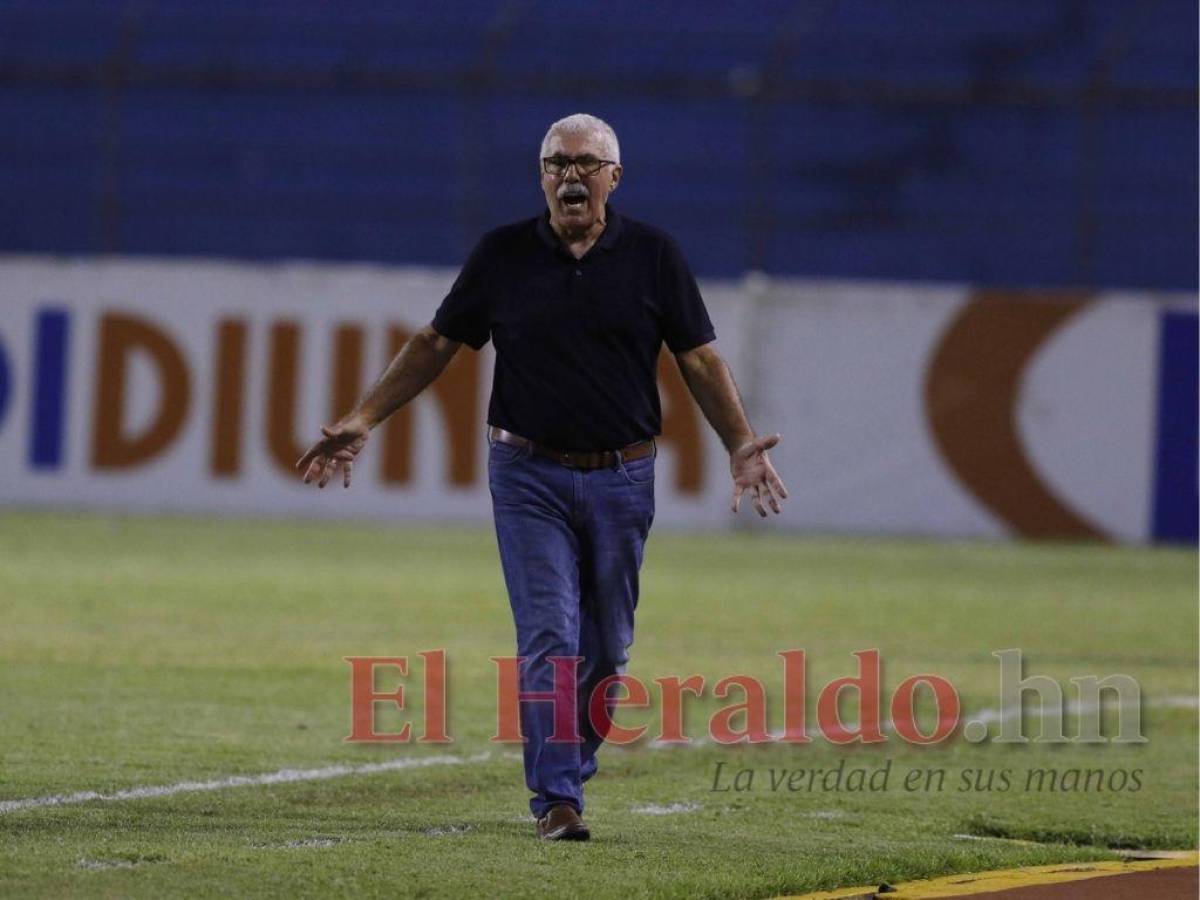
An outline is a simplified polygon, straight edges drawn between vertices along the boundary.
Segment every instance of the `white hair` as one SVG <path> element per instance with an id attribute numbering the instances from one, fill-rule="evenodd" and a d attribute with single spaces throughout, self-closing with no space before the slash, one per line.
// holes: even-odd
<path id="1" fill-rule="evenodd" d="M 556 133 L 596 136 L 603 146 L 606 157 L 615 162 L 620 162 L 620 152 L 618 140 L 614 129 L 600 118 L 586 113 L 577 113 L 558 120 L 551 125 L 542 141 L 540 154 L 541 158 L 547 155 L 551 137 Z"/>

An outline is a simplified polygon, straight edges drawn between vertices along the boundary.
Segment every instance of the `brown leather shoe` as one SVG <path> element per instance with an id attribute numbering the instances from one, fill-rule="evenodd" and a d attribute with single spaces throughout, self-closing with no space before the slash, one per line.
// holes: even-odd
<path id="1" fill-rule="evenodd" d="M 545 816 L 537 820 L 536 828 L 537 838 L 545 840 L 562 840 L 581 841 L 590 839 L 590 831 L 574 808 L 568 804 L 559 804 L 552 807 Z"/>

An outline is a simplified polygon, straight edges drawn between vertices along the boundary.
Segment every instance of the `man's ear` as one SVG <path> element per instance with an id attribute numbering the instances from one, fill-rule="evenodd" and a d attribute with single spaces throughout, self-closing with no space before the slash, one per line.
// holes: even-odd
<path id="1" fill-rule="evenodd" d="M 612 168 L 612 178 L 610 192 L 616 189 L 623 173 L 622 167 L 618 164 Z"/>

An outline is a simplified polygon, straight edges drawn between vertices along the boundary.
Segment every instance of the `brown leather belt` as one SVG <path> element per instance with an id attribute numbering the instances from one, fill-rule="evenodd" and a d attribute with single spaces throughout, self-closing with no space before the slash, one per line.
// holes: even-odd
<path id="1" fill-rule="evenodd" d="M 618 457 L 625 462 L 629 462 L 654 455 L 656 450 L 654 439 L 637 442 L 615 451 L 563 451 L 543 445 L 495 426 L 488 426 L 488 436 L 491 441 L 508 444 L 524 448 L 534 454 L 552 459 L 565 466 L 582 469 L 596 469 L 616 466 Z"/>

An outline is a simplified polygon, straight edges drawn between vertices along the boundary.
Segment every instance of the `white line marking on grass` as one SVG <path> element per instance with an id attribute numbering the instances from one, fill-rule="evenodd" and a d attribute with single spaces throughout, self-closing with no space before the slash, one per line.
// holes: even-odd
<path id="1" fill-rule="evenodd" d="M 95 860 L 83 858 L 78 861 L 77 866 L 82 869 L 93 870 L 132 869 L 139 864 L 130 860 Z"/>
<path id="2" fill-rule="evenodd" d="M 646 748 L 653 751 L 670 750 L 680 748 L 692 748 L 704 746 L 711 744 L 718 744 L 705 734 L 682 741 L 665 741 L 658 739 L 654 739 L 646 743 Z M 776 739 L 777 735 L 772 734 L 772 740 Z M 630 745 L 631 749 L 636 749 L 636 745 Z"/>
<path id="3" fill-rule="evenodd" d="M 1142 707 L 1200 709 L 1200 695 L 1169 695 L 1155 698 L 1148 698 L 1142 701 Z M 695 748 L 710 745 L 721 746 L 707 736 L 701 735 L 682 742 L 672 742 L 653 739 L 646 744 L 648 750 L 665 750 L 683 747 Z M 971 721 L 979 721 L 985 724 L 996 724 L 1003 720 L 1006 712 L 998 708 L 986 708 L 971 714 L 961 711 L 958 721 L 961 726 Z M 1064 715 L 1076 715 L 1116 708 L 1114 703 L 1084 704 L 1069 699 L 1063 706 Z M 805 734 L 814 739 L 825 736 L 817 723 L 805 723 Z M 770 740 L 763 745 L 781 741 L 785 734 L 784 730 L 769 733 Z M 881 731 L 890 732 L 894 730 L 890 721 L 883 721 L 880 725 Z M 842 726 L 849 730 L 858 728 L 857 721 L 843 721 Z M 1014 708 L 1006 714 L 1015 717 L 1021 715 L 1022 711 Z M 745 740 L 740 740 L 726 746 L 751 745 Z"/>
<path id="4" fill-rule="evenodd" d="M 1182 859 L 1192 856 L 1196 851 L 1186 850 L 1177 851 L 1116 848 L 1105 848 L 1110 852 L 1132 860 L 1169 859 Z M 1057 845 L 1064 845 L 1068 842 L 1040 841 L 985 835 L 975 835 L 967 833 L 957 833 L 952 835 L 953 839 L 972 841 L 987 841 L 1044 847 Z"/>
<path id="5" fill-rule="evenodd" d="M 0 801 L 0 814 L 30 809 L 70 805 L 94 801 L 120 801 L 164 797 L 187 793 L 210 791 L 239 787 L 259 786 L 325 780 L 348 776 L 372 774 L 414 768 L 478 764 L 491 758 L 489 751 L 471 756 L 438 756 L 401 758 L 377 763 L 353 765 L 336 765 L 312 769 L 285 769 L 258 775 L 229 777 L 207 781 L 190 781 L 169 785 L 132 788 L 106 794 L 92 791 L 25 799 Z"/>
<path id="6" fill-rule="evenodd" d="M 967 833 L 957 833 L 952 835 L 953 839 L 969 841 L 985 841 L 1006 843 L 1029 844 L 1035 844 L 1036 842 L 1026 840 L 989 835 L 975 835 Z"/>
<path id="7" fill-rule="evenodd" d="M 445 826 L 429 828 L 424 831 L 425 836 L 436 837 L 469 833 L 475 830 L 473 825 L 447 825 Z"/>
<path id="8" fill-rule="evenodd" d="M 43 797 L 0 801 L 0 815 L 30 809 L 71 805 L 94 801 L 122 801 L 172 796 L 177 794 L 331 779 L 348 776 L 372 774 L 398 770 L 446 765 L 469 765 L 483 762 L 491 758 L 489 751 L 471 756 L 437 756 L 395 759 L 386 762 L 354 765 L 336 765 L 313 769 L 287 769 L 251 776 L 234 776 L 202 782 L 183 782 L 171 785 L 132 788 L 107 794 L 91 791 Z M 1171 695 L 1145 700 L 1144 707 L 1200 709 L 1200 697 L 1193 695 Z M 652 750 L 682 747 L 696 748 L 713 743 L 706 737 L 697 737 L 688 742 L 678 743 L 651 741 L 646 746 Z M 968 718 L 991 723 L 1000 720 L 1001 710 L 985 709 Z M 1095 706 L 1068 702 L 1065 710 L 1068 714 L 1094 710 Z M 521 759 L 520 754 L 509 752 L 500 755 L 504 759 Z M 820 736 L 820 729 L 814 725 L 809 732 L 811 736 Z M 774 740 L 781 739 L 783 732 L 772 734 Z M 853 728 L 853 723 L 846 723 L 846 728 Z M 961 720 L 970 720 L 964 715 Z"/>
<path id="9" fill-rule="evenodd" d="M 1157 700 L 1151 699 L 1150 705 L 1159 707 L 1172 708 L 1181 708 L 1200 709 L 1200 696 L 1194 695 L 1178 695 L 1176 696 L 1167 696 Z"/>
<path id="10" fill-rule="evenodd" d="M 631 811 L 636 814 L 660 816 L 694 812 L 701 808 L 701 804 L 693 802 L 678 802 L 665 805 L 650 804 L 633 807 Z"/>
<path id="11" fill-rule="evenodd" d="M 1200 708 L 1200 697 L 1193 695 L 1170 695 L 1162 697 L 1151 697 L 1142 701 L 1142 706 L 1160 708 Z M 1116 708 L 1116 704 L 1109 702 L 1083 704 L 1069 699 L 1064 704 L 1064 715 L 1075 715 Z M 962 715 L 963 720 L 971 719 L 990 724 L 1000 722 L 1006 716 L 1006 711 L 998 708 L 985 708 L 970 716 Z M 1007 715 L 1016 717 L 1022 714 L 1021 707 L 1008 710 Z"/>

